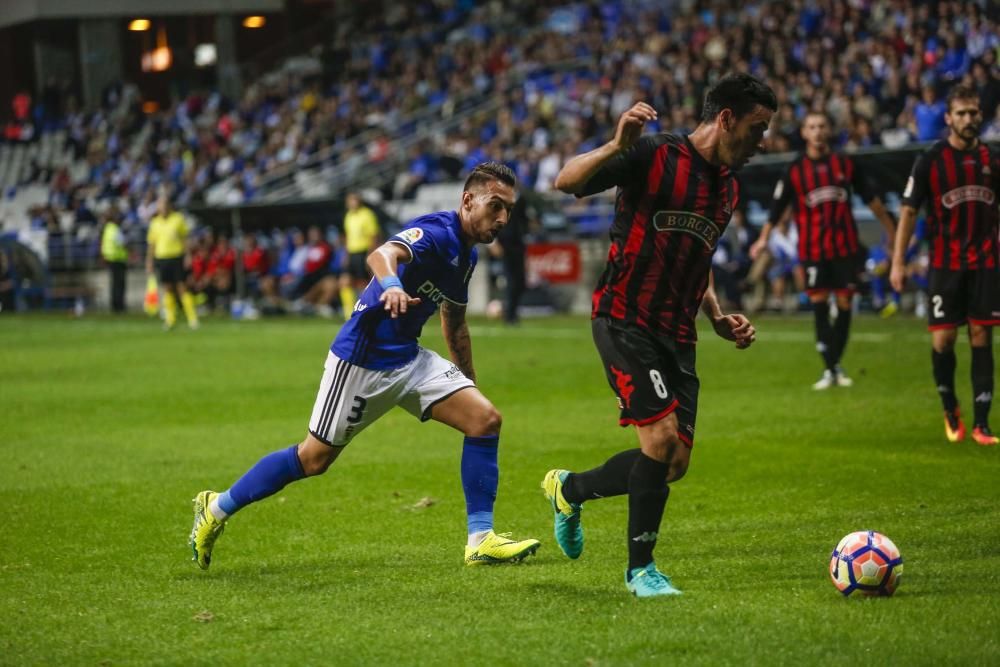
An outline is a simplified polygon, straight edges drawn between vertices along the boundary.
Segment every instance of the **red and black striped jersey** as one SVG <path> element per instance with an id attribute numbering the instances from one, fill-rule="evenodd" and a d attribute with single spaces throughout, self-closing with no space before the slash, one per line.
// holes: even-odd
<path id="1" fill-rule="evenodd" d="M 935 144 L 916 159 L 902 197 L 902 204 L 918 209 L 927 201 L 927 230 L 931 268 L 953 270 L 993 269 L 1000 267 L 1000 253 L 998 199 L 1000 191 L 1000 156 L 983 142 L 968 151 L 956 150 L 946 139 Z"/>
<path id="2" fill-rule="evenodd" d="M 793 161 L 775 187 L 769 218 L 776 225 L 787 207 L 791 204 L 798 233 L 798 251 L 800 262 L 814 262 L 853 257 L 859 252 L 858 232 L 851 206 L 852 191 L 857 192 L 867 204 L 873 199 L 872 190 L 851 157 L 836 153 L 831 153 L 820 159 L 812 159 L 804 154 Z"/>
<path id="3" fill-rule="evenodd" d="M 617 185 L 615 218 L 610 231 L 611 244 L 607 264 L 592 297 L 592 317 L 606 316 L 643 327 L 655 333 L 668 335 L 680 342 L 694 342 L 696 338 L 695 319 L 708 284 L 712 256 L 739 200 L 738 182 L 727 166 L 712 166 L 695 149 L 685 136 L 661 133 L 643 137 L 632 146 L 607 162 L 587 183 L 579 196 L 591 195 Z"/>

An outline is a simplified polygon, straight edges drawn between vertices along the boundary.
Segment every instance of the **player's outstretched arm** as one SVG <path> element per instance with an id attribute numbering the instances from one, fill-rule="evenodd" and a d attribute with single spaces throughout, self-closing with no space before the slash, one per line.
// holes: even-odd
<path id="1" fill-rule="evenodd" d="M 916 225 L 916 209 L 907 205 L 902 205 L 900 212 L 900 218 L 896 233 L 892 256 L 892 264 L 890 274 L 890 282 L 894 291 L 901 292 L 905 285 L 906 267 L 905 254 Z"/>
<path id="2" fill-rule="evenodd" d="M 476 379 L 473 365 L 471 339 L 466 319 L 466 306 L 457 304 L 447 301 L 442 301 L 440 310 L 443 335 L 452 360 L 465 375 L 475 383 Z"/>
<path id="3" fill-rule="evenodd" d="M 409 306 L 419 305 L 422 300 L 417 297 L 411 297 L 403 290 L 401 282 L 397 274 L 397 268 L 399 264 L 409 262 L 411 258 L 410 250 L 401 244 L 393 242 L 386 242 L 374 250 L 367 258 L 367 263 L 375 278 L 384 289 L 380 299 L 385 309 L 393 319 L 405 314 Z"/>
<path id="4" fill-rule="evenodd" d="M 615 137 L 607 143 L 593 150 L 575 157 L 568 161 L 560 171 L 554 183 L 555 187 L 561 191 L 570 194 L 580 194 L 588 182 L 606 162 L 634 144 L 641 135 L 646 122 L 656 120 L 658 114 L 651 106 L 643 102 L 638 102 L 622 114 L 617 125 Z"/>
<path id="5" fill-rule="evenodd" d="M 723 314 L 714 289 L 714 278 L 710 272 L 709 284 L 704 295 L 701 307 L 702 311 L 710 319 L 717 334 L 724 339 L 735 342 L 737 349 L 747 349 L 755 340 L 755 329 L 747 317 L 741 314 Z"/>

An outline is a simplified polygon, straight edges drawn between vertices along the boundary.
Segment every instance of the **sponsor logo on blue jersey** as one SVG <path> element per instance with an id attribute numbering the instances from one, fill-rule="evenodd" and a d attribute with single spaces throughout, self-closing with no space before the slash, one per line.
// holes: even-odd
<path id="1" fill-rule="evenodd" d="M 397 273 L 407 294 L 421 299 L 421 303 L 408 308 L 407 312 L 393 320 L 379 304 L 383 289 L 376 280 L 371 281 L 359 298 L 352 315 L 338 334 L 330 349 L 335 355 L 356 365 L 375 370 L 387 370 L 405 365 L 417 357 L 418 339 L 423 326 L 444 300 L 463 306 L 467 302 L 469 281 L 477 260 L 477 249 L 467 247 L 460 237 L 460 222 L 456 212 L 433 213 L 416 219 L 387 241 L 406 247 L 411 257 L 410 261 L 397 267 Z"/>

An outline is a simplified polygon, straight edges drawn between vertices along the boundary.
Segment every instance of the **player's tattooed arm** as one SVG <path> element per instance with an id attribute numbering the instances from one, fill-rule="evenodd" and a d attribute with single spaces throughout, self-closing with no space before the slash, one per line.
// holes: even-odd
<path id="1" fill-rule="evenodd" d="M 472 358 L 472 350 L 471 339 L 466 318 L 466 306 L 453 303 L 446 300 L 442 302 L 440 310 L 443 335 L 452 360 L 465 375 L 474 382 L 476 381 Z"/>
<path id="2" fill-rule="evenodd" d="M 398 265 L 412 261 L 412 252 L 407 245 L 390 241 L 380 246 L 369 254 L 366 261 L 374 276 L 384 290 L 380 298 L 384 309 L 394 319 L 406 314 L 409 307 L 419 305 L 422 300 L 418 297 L 412 297 L 405 292 L 398 276 Z"/>

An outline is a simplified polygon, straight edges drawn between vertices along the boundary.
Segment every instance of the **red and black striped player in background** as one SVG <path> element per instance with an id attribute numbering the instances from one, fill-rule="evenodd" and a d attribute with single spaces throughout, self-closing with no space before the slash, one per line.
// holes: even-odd
<path id="1" fill-rule="evenodd" d="M 766 247 L 771 230 L 790 205 L 798 234 L 798 256 L 805 273 L 807 294 L 812 304 L 815 320 L 816 345 L 825 365 L 823 375 L 812 387 L 816 390 L 824 390 L 834 386 L 850 386 L 852 382 L 839 365 L 847 344 L 852 314 L 852 300 L 864 261 L 851 205 L 852 193 L 858 193 L 885 229 L 890 243 L 895 236 L 895 225 L 885 207 L 850 156 L 832 151 L 830 146 L 831 126 L 826 114 L 810 111 L 803 120 L 801 134 L 805 142 L 805 152 L 790 164 L 784 176 L 777 182 L 769 215 L 758 239 L 750 249 L 753 259 Z M 831 324 L 830 293 L 835 294 L 837 313 Z"/>
<path id="2" fill-rule="evenodd" d="M 754 342 L 755 330 L 745 316 L 723 314 L 712 286 L 710 260 L 739 200 L 739 186 L 732 170 L 741 167 L 757 151 L 777 105 L 772 89 L 747 74 L 731 74 L 719 80 L 706 94 L 700 125 L 688 136 L 661 133 L 640 137 L 645 124 L 658 116 L 648 104 L 638 103 L 620 117 L 613 140 L 566 163 L 555 181 L 557 189 L 583 197 L 617 186 L 616 210 L 607 265 L 592 298 L 592 332 L 609 384 L 619 400 L 619 425 L 635 425 L 640 447 L 620 452 L 595 469 L 575 474 L 558 468 L 547 473 L 542 485 L 555 511 L 555 533 L 559 546 L 569 558 L 579 558 L 583 547 L 581 504 L 594 499 L 628 494 L 628 567 L 624 576 L 628 590 L 641 598 L 680 593 L 655 566 L 653 554 L 670 485 L 686 473 L 693 443 L 699 383 L 695 370 L 695 321 L 699 308 L 709 319 L 716 333 L 742 350 Z"/>
<path id="3" fill-rule="evenodd" d="M 971 372 L 974 418 L 972 437 L 980 445 L 1000 445 L 1000 440 L 991 433 L 988 423 L 994 385 L 994 362 L 992 350 L 992 326 L 1000 324 L 1000 216 L 997 197 L 1000 192 L 1000 155 L 978 140 L 982 117 L 977 91 L 958 85 L 948 95 L 945 119 L 950 133 L 917 158 L 904 191 L 890 278 L 893 288 L 901 291 L 905 281 L 904 253 L 915 227 L 917 211 L 925 201 L 930 259 L 928 327 L 931 332 L 933 376 L 945 410 L 945 434 L 950 442 L 962 441 L 966 434 L 954 388 L 956 330 L 967 322 L 971 347 Z"/>

